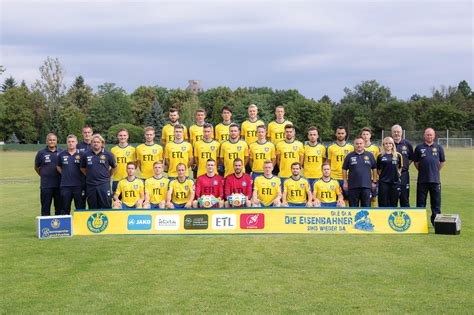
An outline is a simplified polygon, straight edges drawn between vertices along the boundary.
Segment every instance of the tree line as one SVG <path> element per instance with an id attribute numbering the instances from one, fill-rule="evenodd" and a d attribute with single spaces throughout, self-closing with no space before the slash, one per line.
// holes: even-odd
<path id="1" fill-rule="evenodd" d="M 338 102 L 325 95 L 319 100 L 305 97 L 295 89 L 285 90 L 275 90 L 269 87 L 240 87 L 233 90 L 228 87 L 216 87 L 197 94 L 185 89 L 170 89 L 159 86 L 140 86 L 130 94 L 116 84 L 108 82 L 98 86 L 95 93 L 82 76 L 78 76 L 69 88 L 64 83 L 64 69 L 59 60 L 48 57 L 39 69 L 40 78 L 29 88 L 22 80 L 20 84 L 11 76 L 5 79 L 1 87 L 0 100 L 0 139 L 9 142 L 17 139 L 22 143 L 43 142 L 47 133 L 55 132 L 63 143 L 68 134 L 80 135 L 82 126 L 91 125 L 95 131 L 104 134 L 109 142 L 114 142 L 116 132 L 121 128 L 128 128 L 131 143 L 143 142 L 143 127 L 150 125 L 160 130 L 167 120 L 167 111 L 172 107 L 180 109 L 180 121 L 187 126 L 193 124 L 195 109 L 204 108 L 207 113 L 207 121 L 215 125 L 221 121 L 221 110 L 225 105 L 233 108 L 233 121 L 241 122 L 247 118 L 247 106 L 253 103 L 259 107 L 259 117 L 267 123 L 274 119 L 275 106 L 285 105 L 286 118 L 295 124 L 298 139 L 305 139 L 307 127 L 317 126 L 323 141 L 332 140 L 335 126 L 346 126 L 352 137 L 363 127 L 371 127 L 375 136 L 395 124 L 400 124 L 407 130 L 423 129 L 430 126 L 437 130 L 474 130 L 474 93 L 464 79 L 456 86 L 433 88 L 431 96 L 412 95 L 409 100 L 402 100 L 392 95 L 390 89 L 373 80 L 364 81 L 351 88 L 344 88 L 344 95 Z M 6 69 L 0 65 L 0 73 Z"/>

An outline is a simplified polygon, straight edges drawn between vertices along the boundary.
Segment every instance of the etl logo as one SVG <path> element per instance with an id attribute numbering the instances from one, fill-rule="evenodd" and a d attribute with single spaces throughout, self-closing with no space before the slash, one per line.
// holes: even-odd
<path id="1" fill-rule="evenodd" d="M 152 226 L 152 216 L 150 215 L 129 215 L 128 218 L 128 230 L 150 230 Z"/>
<path id="2" fill-rule="evenodd" d="M 240 217 L 240 228 L 243 229 L 263 229 L 265 224 L 264 215 L 263 213 L 252 213 L 250 214 L 241 214 Z"/>
<path id="3" fill-rule="evenodd" d="M 231 230 L 236 229 L 236 215 L 234 214 L 214 214 L 212 217 L 212 229 L 221 230 Z"/>

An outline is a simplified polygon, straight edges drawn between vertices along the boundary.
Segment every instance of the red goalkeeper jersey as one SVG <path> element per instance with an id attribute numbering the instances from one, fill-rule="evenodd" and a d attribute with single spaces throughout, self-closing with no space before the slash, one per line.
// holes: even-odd
<path id="1" fill-rule="evenodd" d="M 199 176 L 196 182 L 196 199 L 204 195 L 212 195 L 217 198 L 223 198 L 223 187 L 224 185 L 222 176 L 216 175 L 210 177 L 206 174 Z"/>
<path id="2" fill-rule="evenodd" d="M 229 174 L 225 179 L 225 198 L 227 199 L 231 194 L 236 193 L 242 193 L 250 200 L 252 196 L 252 180 L 251 176 L 247 174 L 243 174 L 243 176 L 239 178 L 236 177 L 235 174 Z"/>

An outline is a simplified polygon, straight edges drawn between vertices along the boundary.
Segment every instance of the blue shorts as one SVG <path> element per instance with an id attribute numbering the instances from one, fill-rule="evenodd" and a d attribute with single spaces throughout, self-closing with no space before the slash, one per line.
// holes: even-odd
<path id="1" fill-rule="evenodd" d="M 337 202 L 335 202 L 325 203 L 321 202 L 321 207 L 324 208 L 337 207 Z"/>
<path id="2" fill-rule="evenodd" d="M 305 207 L 306 205 L 306 203 L 288 203 L 288 206 L 291 207 Z"/>
<path id="3" fill-rule="evenodd" d="M 340 186 L 344 199 L 348 199 L 348 192 L 346 192 L 343 188 L 344 181 L 343 180 L 339 180 L 339 179 L 337 180 Z"/>
<path id="4" fill-rule="evenodd" d="M 319 179 L 317 178 L 306 178 L 309 184 L 311 192 L 313 192 L 314 187 L 314 183 Z"/>
<path id="5" fill-rule="evenodd" d="M 261 202 L 260 207 L 274 207 L 273 203 L 269 204 L 270 205 L 265 205 L 262 203 Z"/>
<path id="6" fill-rule="evenodd" d="M 265 173 L 256 172 L 252 172 L 252 180 L 255 181 L 255 178 L 259 176 L 261 176 Z"/>
<path id="7" fill-rule="evenodd" d="M 150 202 L 150 208 L 153 209 L 158 209 L 159 208 L 159 204 L 155 204 Z"/>
<path id="8" fill-rule="evenodd" d="M 174 208 L 183 209 L 185 208 L 186 203 L 180 204 L 174 203 L 173 201 Z"/>
<path id="9" fill-rule="evenodd" d="M 130 207 L 124 203 L 122 201 L 122 209 L 134 209 L 137 207 Z"/>

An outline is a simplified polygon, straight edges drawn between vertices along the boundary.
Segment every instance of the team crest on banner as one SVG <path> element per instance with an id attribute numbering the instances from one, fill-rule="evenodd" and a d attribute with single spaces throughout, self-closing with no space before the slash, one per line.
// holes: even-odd
<path id="1" fill-rule="evenodd" d="M 409 216 L 406 212 L 402 211 L 395 211 L 390 214 L 388 221 L 389 225 L 394 231 L 399 232 L 403 232 L 407 230 L 410 226 L 411 224 L 411 220 Z"/>
<path id="2" fill-rule="evenodd" d="M 87 222 L 87 226 L 90 231 L 94 233 L 100 233 L 107 229 L 108 223 L 108 219 L 106 215 L 100 212 L 98 212 L 93 214 L 88 218 Z"/>
<path id="3" fill-rule="evenodd" d="M 362 210 L 357 213 L 356 214 L 354 218 L 355 221 L 354 228 L 360 230 L 369 232 L 373 232 L 374 230 L 374 226 L 371 222 L 371 221 L 369 217 L 369 212 L 365 210 Z"/>
<path id="4" fill-rule="evenodd" d="M 53 219 L 51 222 L 51 227 L 54 229 L 58 229 L 60 226 L 60 221 L 57 219 Z"/>

